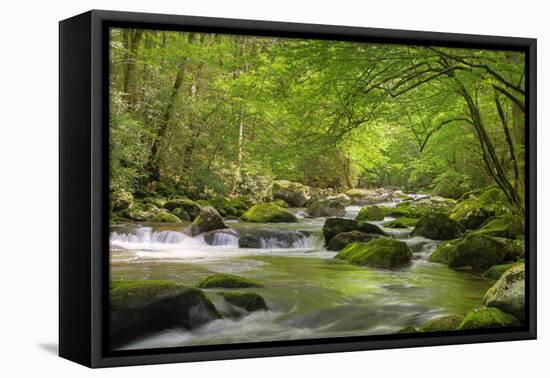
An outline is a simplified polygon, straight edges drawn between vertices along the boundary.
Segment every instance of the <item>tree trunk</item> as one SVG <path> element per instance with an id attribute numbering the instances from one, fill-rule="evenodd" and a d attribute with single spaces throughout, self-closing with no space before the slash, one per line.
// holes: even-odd
<path id="1" fill-rule="evenodd" d="M 143 35 L 143 29 L 137 29 L 129 33 L 127 52 L 127 61 L 125 66 L 126 70 L 124 76 L 123 90 L 127 95 L 129 105 L 134 107 L 135 105 L 138 92 L 137 77 L 137 54 L 140 42 Z"/>

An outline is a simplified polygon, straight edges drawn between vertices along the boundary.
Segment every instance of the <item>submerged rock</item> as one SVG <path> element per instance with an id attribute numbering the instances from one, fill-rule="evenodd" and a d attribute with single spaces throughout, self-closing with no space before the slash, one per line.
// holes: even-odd
<path id="1" fill-rule="evenodd" d="M 309 198 L 309 187 L 306 186 L 299 183 L 285 180 L 279 180 L 274 182 L 272 189 L 273 195 L 274 198 L 278 198 L 283 200 L 291 206 L 294 207 L 302 207 L 306 203 Z"/>
<path id="2" fill-rule="evenodd" d="M 202 288 L 247 288 L 254 287 L 259 288 L 263 286 L 260 283 L 254 280 L 234 275 L 229 274 L 217 273 L 204 278 L 197 285 L 197 287 Z"/>
<path id="3" fill-rule="evenodd" d="M 494 285 L 494 286 L 489 289 L 484 298 L 484 304 L 489 307 L 493 308 L 497 308 L 513 315 L 521 321 L 525 320 L 525 264 L 519 264 L 507 270 Z"/>
<path id="4" fill-rule="evenodd" d="M 255 205 L 246 211 L 240 218 L 243 222 L 264 223 L 291 223 L 298 222 L 298 218 L 293 214 L 289 211 L 281 207 L 271 203 L 266 204 L 259 204 Z"/>
<path id="5" fill-rule="evenodd" d="M 230 243 L 223 244 L 222 241 L 229 238 L 235 238 L 235 239 L 239 237 L 239 232 L 233 229 L 229 228 L 225 228 L 223 229 L 219 229 L 205 232 L 203 236 L 205 241 L 208 245 L 225 245 Z"/>
<path id="6" fill-rule="evenodd" d="M 216 209 L 212 207 L 207 206 L 202 208 L 198 216 L 196 217 L 191 226 L 191 232 L 193 236 L 197 235 L 201 233 L 219 229 L 224 229 L 229 228 L 225 224 L 222 218 L 216 210 Z"/>
<path id="7" fill-rule="evenodd" d="M 370 234 L 358 231 L 352 231 L 348 232 L 343 232 L 338 234 L 331 238 L 329 244 L 328 242 L 327 250 L 334 251 L 339 251 L 344 248 L 349 244 L 353 242 L 367 242 L 373 239 L 382 236 L 377 234 Z"/>
<path id="8" fill-rule="evenodd" d="M 345 207 L 342 203 L 337 201 L 325 199 L 326 200 L 317 200 L 312 202 L 308 207 L 307 211 L 310 216 L 317 217 L 343 216 L 346 214 Z"/>
<path id="9" fill-rule="evenodd" d="M 223 292 L 218 294 L 224 298 L 224 300 L 233 305 L 241 308 L 249 312 L 264 310 L 268 309 L 266 304 L 263 298 L 260 294 L 251 292 Z"/>
<path id="10" fill-rule="evenodd" d="M 355 220 L 360 221 L 378 221 L 383 220 L 385 216 L 385 212 L 383 208 L 382 208 L 378 206 L 372 205 L 370 206 L 366 206 L 360 209 L 360 210 L 358 214 L 355 219 Z"/>
<path id="11" fill-rule="evenodd" d="M 441 240 L 449 240 L 457 238 L 460 236 L 460 227 L 458 223 L 443 214 L 437 213 L 433 213 L 422 216 L 411 233 L 413 235 L 423 236 L 430 239 Z"/>
<path id="12" fill-rule="evenodd" d="M 282 230 L 264 229 L 260 229 L 256 230 L 250 230 L 242 234 L 238 241 L 239 248 L 285 248 L 296 247 L 296 244 L 309 235 L 309 234 L 303 231 Z"/>
<path id="13" fill-rule="evenodd" d="M 117 347 L 131 341 L 145 336 L 151 333 L 170 328 L 178 328 L 193 329 L 221 317 L 214 306 L 199 289 L 186 287 L 170 281 L 136 280 L 138 281 L 121 281 L 113 284 L 109 294 L 110 298 L 110 321 L 109 326 L 111 346 Z"/>
<path id="14" fill-rule="evenodd" d="M 521 325 L 517 318 L 496 308 L 478 308 L 469 312 L 465 315 L 464 319 L 458 328 L 460 330 L 483 329 L 513 327 L 517 327 Z"/>
<path id="15" fill-rule="evenodd" d="M 177 199 L 172 199 L 166 202 L 163 207 L 168 210 L 172 211 L 177 208 L 180 208 L 186 211 L 189 215 L 191 220 L 195 218 L 200 214 L 201 209 L 200 205 L 196 202 L 189 199 L 183 198 L 175 198 Z"/>
<path id="16" fill-rule="evenodd" d="M 392 238 L 381 237 L 372 240 L 366 243 L 356 242 L 350 244 L 339 252 L 335 257 L 347 261 L 353 264 L 370 266 L 380 268 L 393 268 L 411 262 L 412 253 L 406 243 Z"/>
<path id="17" fill-rule="evenodd" d="M 389 235 L 376 225 L 366 222 L 358 222 L 358 221 L 346 218 L 328 218 L 325 222 L 323 228 L 323 233 L 326 243 L 328 244 L 332 238 L 338 234 L 345 232 L 355 231 L 359 231 L 365 233 L 371 233 L 385 236 Z"/>

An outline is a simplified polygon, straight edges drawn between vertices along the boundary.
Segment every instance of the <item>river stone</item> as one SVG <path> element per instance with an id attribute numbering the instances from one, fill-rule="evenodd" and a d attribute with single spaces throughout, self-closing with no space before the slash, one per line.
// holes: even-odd
<path id="1" fill-rule="evenodd" d="M 482 202 L 475 198 L 470 198 L 456 204 L 449 216 L 452 219 L 456 221 L 466 229 L 470 229 L 471 230 L 476 229 L 482 225 L 489 218 L 494 215 L 494 211 L 487 208 Z"/>
<path id="2" fill-rule="evenodd" d="M 430 239 L 441 240 L 449 240 L 457 238 L 460 236 L 460 228 L 459 224 L 445 215 L 440 213 L 432 213 L 423 216 L 418 222 L 411 234 L 414 236 L 423 236 Z"/>
<path id="3" fill-rule="evenodd" d="M 367 243 L 355 242 L 350 244 L 340 251 L 335 257 L 347 261 L 353 264 L 362 265 L 380 268 L 394 268 L 410 262 L 412 253 L 406 243 L 392 238 L 382 237 L 371 240 Z"/>
<path id="4" fill-rule="evenodd" d="M 259 288 L 263 286 L 260 283 L 254 280 L 234 275 L 221 273 L 217 273 L 206 277 L 200 281 L 197 285 L 197 287 L 202 288 L 250 288 L 252 287 Z"/>
<path id="5" fill-rule="evenodd" d="M 165 211 L 159 211 L 158 213 L 153 216 L 150 220 L 152 222 L 157 222 L 176 223 L 180 223 L 181 221 L 178 217 L 172 214 Z"/>
<path id="6" fill-rule="evenodd" d="M 223 292 L 218 294 L 223 297 L 224 300 L 233 305 L 241 308 L 249 312 L 264 310 L 268 309 L 266 304 L 264 300 L 260 294 L 252 292 Z"/>
<path id="7" fill-rule="evenodd" d="M 206 206 L 201 209 L 201 210 L 198 216 L 196 217 L 191 226 L 191 232 L 193 236 L 197 235 L 201 233 L 218 229 L 223 229 L 228 228 L 223 221 L 222 217 L 221 217 L 214 207 Z"/>
<path id="8" fill-rule="evenodd" d="M 189 199 L 183 198 L 175 198 L 177 199 L 172 199 L 166 202 L 163 207 L 168 210 L 172 211 L 177 208 L 181 208 L 185 210 L 189 215 L 190 219 L 194 219 L 200 214 L 201 208 L 199 204 Z"/>
<path id="9" fill-rule="evenodd" d="M 447 264 L 449 263 L 449 257 L 451 253 L 456 253 L 456 249 L 458 244 L 463 240 L 460 239 L 457 239 L 449 241 L 445 241 L 439 244 L 435 251 L 432 253 L 429 259 L 432 262 Z"/>
<path id="10" fill-rule="evenodd" d="M 345 205 L 338 201 L 325 199 L 326 200 L 317 200 L 311 203 L 308 208 L 307 211 L 310 216 L 317 217 L 322 217 L 343 216 L 346 214 Z"/>
<path id="11" fill-rule="evenodd" d="M 377 234 L 369 234 L 358 231 L 352 231 L 348 232 L 343 232 L 338 234 L 331 238 L 329 244 L 328 242 L 327 250 L 334 251 L 339 251 L 344 248 L 349 244 L 353 242 L 367 242 L 373 239 L 382 236 Z"/>
<path id="12" fill-rule="evenodd" d="M 448 315 L 431 320 L 423 324 L 419 329 L 422 332 L 442 332 L 456 330 L 461 324 L 464 319 L 464 317 L 460 315 Z"/>
<path id="13" fill-rule="evenodd" d="M 133 196 L 130 192 L 123 190 L 118 191 L 114 191 L 109 194 L 110 200 L 110 205 L 112 210 L 115 211 L 126 209 L 132 204 L 133 200 Z"/>
<path id="14" fill-rule="evenodd" d="M 240 218 L 243 222 L 262 223 L 293 223 L 298 222 L 298 218 L 293 214 L 289 211 L 279 206 L 272 203 L 265 204 L 258 204 L 253 206 L 244 213 Z"/>
<path id="15" fill-rule="evenodd" d="M 343 232 L 358 231 L 386 236 L 389 235 L 376 225 L 366 222 L 358 222 L 358 221 L 346 218 L 328 218 L 325 222 L 323 228 L 323 234 L 327 245 L 333 237 L 338 234 Z"/>
<path id="16" fill-rule="evenodd" d="M 337 193 L 339 194 L 331 195 L 327 196 L 326 199 L 332 201 L 336 201 L 340 203 L 345 206 L 350 205 L 352 202 L 351 198 L 347 195 L 344 193 Z"/>
<path id="17" fill-rule="evenodd" d="M 383 208 L 382 208 L 378 206 L 372 205 L 370 206 L 366 206 L 360 209 L 359 213 L 358 214 L 355 219 L 355 220 L 360 221 L 379 221 L 383 220 L 385 216 L 385 212 Z"/>
<path id="18" fill-rule="evenodd" d="M 521 264 L 512 267 L 504 273 L 494 286 L 489 289 L 484 298 L 484 304 L 489 307 L 494 307 L 513 315 L 521 321 L 525 320 L 525 264 Z"/>
<path id="19" fill-rule="evenodd" d="M 271 247 L 280 248 L 286 248 L 293 247 L 293 245 L 308 236 L 310 236 L 305 232 L 301 231 L 285 230 L 263 229 L 256 230 L 250 230 L 242 234 L 238 241 L 239 248 L 268 248 L 268 242 Z"/>
<path id="20" fill-rule="evenodd" d="M 274 182 L 272 189 L 273 195 L 274 198 L 278 198 L 283 200 L 287 203 L 292 207 L 301 207 L 305 205 L 309 198 L 309 187 L 306 186 L 299 183 L 285 180 L 279 180 Z"/>
<path id="21" fill-rule="evenodd" d="M 387 228 L 403 229 L 416 226 L 418 220 L 419 219 L 402 217 L 391 221 L 386 222 L 382 225 Z"/>
<path id="22" fill-rule="evenodd" d="M 516 327 L 520 326 L 520 321 L 512 315 L 504 312 L 496 308 L 486 307 L 484 308 L 478 308 L 469 312 L 465 315 L 464 319 L 458 328 L 460 330 L 483 329 L 510 327 Z"/>
<path id="23" fill-rule="evenodd" d="M 228 235 L 237 238 L 239 237 L 239 232 L 233 229 L 229 228 L 225 228 L 223 229 L 219 229 L 206 232 L 203 235 L 205 242 L 209 245 L 215 245 L 214 243 L 217 235 Z"/>
<path id="24" fill-rule="evenodd" d="M 118 347 L 131 341 L 168 328 L 184 328 L 190 330 L 222 317 L 200 289 L 186 287 L 169 281 L 137 280 L 135 281 L 121 281 L 113 283 L 110 292 L 110 319 L 109 328 L 111 346 Z"/>
<path id="25" fill-rule="evenodd" d="M 506 271 L 515 266 L 523 264 L 523 261 L 519 262 L 516 262 L 510 263 L 491 266 L 488 270 L 483 273 L 482 277 L 485 278 L 495 280 L 495 281 L 502 277 L 502 276 Z"/>
<path id="26" fill-rule="evenodd" d="M 467 235 L 465 239 L 457 244 L 455 248 L 447 254 L 448 266 L 452 268 L 467 267 L 471 267 L 478 270 L 487 269 L 491 266 L 501 264 L 507 260 L 509 242 L 507 239 L 497 238 L 472 233 Z"/>
<path id="27" fill-rule="evenodd" d="M 190 221 L 191 219 L 191 218 L 189 214 L 184 208 L 178 207 L 171 211 L 172 214 L 176 216 L 180 219 L 184 221 Z"/>

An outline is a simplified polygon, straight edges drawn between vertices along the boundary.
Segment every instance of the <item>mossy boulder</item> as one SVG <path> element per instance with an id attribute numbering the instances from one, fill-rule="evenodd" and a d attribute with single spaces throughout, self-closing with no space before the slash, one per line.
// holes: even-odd
<path id="1" fill-rule="evenodd" d="M 341 202 L 333 200 L 324 199 L 314 201 L 309 205 L 307 211 L 310 216 L 317 217 L 322 217 L 343 216 L 346 214 L 345 207 Z"/>
<path id="2" fill-rule="evenodd" d="M 458 203 L 453 209 L 449 217 L 457 222 L 467 229 L 473 230 L 479 227 L 488 219 L 494 215 L 494 211 L 487 207 L 479 200 L 475 198 L 470 198 Z"/>
<path id="3" fill-rule="evenodd" d="M 376 225 L 366 222 L 358 222 L 358 221 L 346 218 L 335 218 L 327 218 L 322 229 L 326 244 L 328 244 L 332 238 L 338 234 L 345 232 L 356 231 L 387 236 L 387 233 L 382 230 L 381 228 Z"/>
<path id="4" fill-rule="evenodd" d="M 171 213 L 179 218 L 183 221 L 190 221 L 191 219 L 191 218 L 188 212 L 183 208 L 179 207 L 180 208 L 175 208 L 175 209 L 171 211 Z"/>
<path id="5" fill-rule="evenodd" d="M 525 238 L 524 223 L 521 217 L 513 215 L 509 215 L 491 219 L 484 224 L 476 233 L 485 235 L 490 236 L 495 236 L 507 238 L 512 239 Z"/>
<path id="6" fill-rule="evenodd" d="M 433 213 L 439 213 L 449 215 L 456 203 L 457 202 L 452 199 L 434 196 L 432 197 L 417 199 L 410 201 L 404 201 L 397 204 L 394 211 L 402 211 L 407 217 L 414 218 L 419 218 L 425 215 Z"/>
<path id="7" fill-rule="evenodd" d="M 460 330 L 487 329 L 494 328 L 517 327 L 521 325 L 518 319 L 512 315 L 502 311 L 498 308 L 486 307 L 484 308 L 478 308 L 471 311 L 466 314 L 463 321 L 458 328 Z"/>
<path id="8" fill-rule="evenodd" d="M 121 281 L 111 284 L 111 289 L 109 293 L 110 301 L 110 321 L 109 326 L 111 346 L 118 347 L 128 342 L 168 328 L 184 328 L 190 330 L 222 317 L 200 289 L 186 287 L 170 281 L 140 280 L 133 281 Z"/>
<path id="9" fill-rule="evenodd" d="M 273 183 L 272 192 L 274 198 L 283 200 L 291 206 L 294 207 L 301 207 L 305 205 L 309 198 L 310 188 L 300 183 L 284 180 L 278 180 Z"/>
<path id="10" fill-rule="evenodd" d="M 430 239 L 441 240 L 449 240 L 458 238 L 460 235 L 460 225 L 456 222 L 445 215 L 440 213 L 431 213 L 421 217 L 412 232 L 412 235 L 422 236 Z"/>
<path id="11" fill-rule="evenodd" d="M 417 218 L 415 217 L 410 215 L 410 212 L 408 206 L 401 206 L 391 207 L 379 205 L 377 206 L 382 209 L 384 211 L 384 215 L 388 217 L 397 218 L 403 218 L 401 217 L 410 218 Z"/>
<path id="12" fill-rule="evenodd" d="M 383 188 L 375 189 L 355 188 L 346 191 L 345 194 L 350 197 L 353 203 L 364 205 L 370 204 L 374 204 L 382 202 L 389 200 L 391 196 L 391 192 Z"/>
<path id="13" fill-rule="evenodd" d="M 275 199 L 270 202 L 270 203 L 274 204 L 283 208 L 288 208 L 289 206 L 287 202 L 282 199 Z"/>
<path id="14" fill-rule="evenodd" d="M 336 255 L 336 258 L 348 261 L 353 264 L 362 265 L 380 268 L 394 268 L 410 262 L 412 253 L 406 243 L 392 238 L 381 237 L 372 240 L 366 243 L 356 242 L 349 244 Z"/>
<path id="15" fill-rule="evenodd" d="M 260 294 L 252 292 L 224 292 L 218 294 L 227 302 L 233 305 L 241 308 L 249 312 L 264 310 L 268 309 L 264 299 Z"/>
<path id="16" fill-rule="evenodd" d="M 370 205 L 372 206 L 366 206 L 361 208 L 358 214 L 355 219 L 355 220 L 360 221 L 378 221 L 383 220 L 385 216 L 385 212 L 383 208 L 380 207 L 375 205 Z"/>
<path id="17" fill-rule="evenodd" d="M 404 218 L 400 218 L 390 221 L 384 223 L 383 226 L 387 228 L 403 229 L 406 228 L 413 227 L 418 223 L 418 219 L 413 218 L 409 218 L 403 217 Z"/>
<path id="18" fill-rule="evenodd" d="M 524 262 L 515 262 L 511 263 L 503 264 L 491 266 L 488 270 L 483 273 L 482 277 L 485 278 L 489 279 L 496 280 L 500 279 L 503 274 L 508 270 L 513 267 L 524 264 L 522 263 Z"/>
<path id="19" fill-rule="evenodd" d="M 259 288 L 263 287 L 260 283 L 254 280 L 234 275 L 229 274 L 217 273 L 204 278 L 197 285 L 197 287 L 202 288 Z"/>
<path id="20" fill-rule="evenodd" d="M 497 308 L 513 315 L 521 321 L 525 320 L 525 264 L 520 264 L 512 267 L 505 272 L 495 284 L 494 286 L 489 289 L 484 298 L 484 304 L 489 307 L 493 308 Z"/>
<path id="21" fill-rule="evenodd" d="M 130 192 L 123 190 L 115 191 L 110 192 L 110 204 L 111 210 L 116 211 L 127 209 L 132 203 L 134 199 L 132 194 Z"/>
<path id="22" fill-rule="evenodd" d="M 334 251 L 339 251 L 344 248 L 349 244 L 355 242 L 367 242 L 373 239 L 381 236 L 382 235 L 365 233 L 358 231 L 351 231 L 349 232 L 343 232 L 338 234 L 331 238 L 327 246 L 327 250 Z"/>
<path id="23" fill-rule="evenodd" d="M 197 217 L 194 220 L 191 226 L 191 231 L 192 235 L 197 235 L 201 233 L 219 229 L 223 229 L 228 228 L 219 214 L 214 207 L 205 206 L 201 210 Z"/>
<path id="24" fill-rule="evenodd" d="M 146 204 L 150 204 L 155 206 L 158 208 L 163 208 L 166 203 L 166 199 L 159 197 L 148 196 L 143 199 L 143 203 Z"/>
<path id="25" fill-rule="evenodd" d="M 153 216 L 150 220 L 152 222 L 157 222 L 176 223 L 180 223 L 181 221 L 176 215 L 169 213 L 166 211 L 159 211 L 158 213 Z"/>
<path id="26" fill-rule="evenodd" d="M 253 205 L 253 201 L 248 198 L 243 196 L 233 198 L 219 197 L 210 200 L 208 206 L 210 205 L 216 208 L 220 215 L 224 217 L 228 217 L 232 216 L 239 217 L 249 208 Z"/>
<path id="27" fill-rule="evenodd" d="M 410 325 L 405 327 L 404 327 L 394 333 L 397 334 L 411 334 L 418 333 L 420 332 L 418 328 L 414 326 Z"/>
<path id="28" fill-rule="evenodd" d="M 200 205 L 196 202 L 189 199 L 183 198 L 174 198 L 176 199 L 171 199 L 165 203 L 163 207 L 168 210 L 172 211 L 177 208 L 181 208 L 185 210 L 189 215 L 191 220 L 198 216 L 201 210 Z"/>
<path id="29" fill-rule="evenodd" d="M 265 204 L 258 204 L 253 206 L 244 213 L 240 218 L 240 220 L 245 222 L 260 223 L 291 223 L 298 222 L 298 218 L 293 214 L 289 211 L 277 205 L 270 203 Z"/>
<path id="30" fill-rule="evenodd" d="M 419 329 L 422 332 L 442 332 L 456 330 L 461 324 L 464 319 L 464 317 L 460 315 L 448 315 L 450 316 L 445 316 L 434 319 L 427 322 L 423 324 Z"/>
<path id="31" fill-rule="evenodd" d="M 488 269 L 489 267 L 505 262 L 508 254 L 506 240 L 470 233 L 464 240 L 457 244 L 455 249 L 450 251 L 448 255 L 448 266 L 452 268 L 469 267 L 480 270 Z"/>
<path id="32" fill-rule="evenodd" d="M 429 259 L 432 262 L 447 264 L 449 263 L 449 256 L 454 253 L 456 253 L 456 249 L 458 245 L 462 240 L 460 239 L 454 239 L 456 240 L 446 241 L 442 242 L 431 255 Z"/>
<path id="33" fill-rule="evenodd" d="M 119 212 L 120 215 L 124 218 L 140 222 L 145 221 L 152 218 L 154 215 L 152 212 L 146 211 L 142 208 L 134 201 L 129 207 Z"/>

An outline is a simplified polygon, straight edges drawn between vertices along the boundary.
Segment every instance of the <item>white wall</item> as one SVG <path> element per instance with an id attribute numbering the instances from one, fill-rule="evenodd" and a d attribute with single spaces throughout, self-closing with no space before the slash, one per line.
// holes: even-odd
<path id="1" fill-rule="evenodd" d="M 542 0 L 484 2 L 480 0 L 442 1 L 401 0 L 321 1 L 278 0 L 269 2 L 236 0 L 155 1 L 133 0 L 126 1 L 86 0 L 65 2 L 8 0 L 1 4 L 0 81 L 0 153 L 1 157 L 0 206 L 1 237 L 0 260 L 0 374 L 5 377 L 52 375 L 72 377 L 90 376 L 115 377 L 252 377 L 380 377 L 465 377 L 472 376 L 517 377 L 530 373 L 539 377 L 548 374 L 549 345 L 548 300 L 543 300 L 549 282 L 550 270 L 545 232 L 539 231 L 539 337 L 537 341 L 349 353 L 112 369 L 92 371 L 56 357 L 52 351 L 57 343 L 57 90 L 57 21 L 92 8 L 331 24 L 533 37 L 539 38 L 539 149 L 539 214 L 549 214 L 547 165 L 550 161 L 546 143 L 550 142 L 545 115 L 548 98 L 543 91 L 548 89 L 547 58 L 550 36 L 548 13 Z M 550 227 L 539 215 L 539 230 Z"/>

